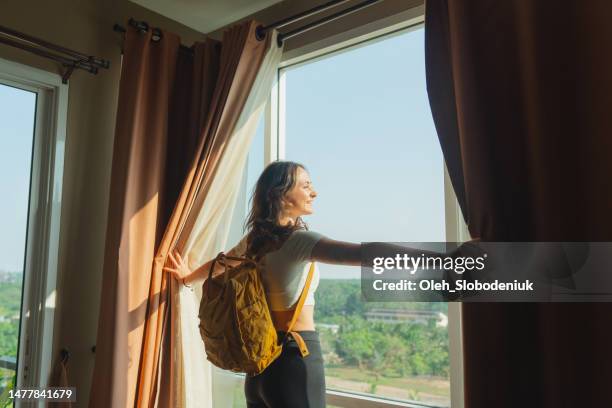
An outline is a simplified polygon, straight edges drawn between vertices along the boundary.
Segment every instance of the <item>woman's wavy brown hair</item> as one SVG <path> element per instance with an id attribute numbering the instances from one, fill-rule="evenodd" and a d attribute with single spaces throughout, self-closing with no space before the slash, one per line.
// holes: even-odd
<path id="1" fill-rule="evenodd" d="M 300 229 L 307 229 L 306 225 L 299 216 L 295 225 L 281 226 L 277 221 L 282 208 L 281 201 L 285 194 L 293 188 L 296 182 L 298 168 L 307 169 L 301 164 L 289 161 L 276 161 L 269 164 L 264 170 L 258 179 L 253 193 L 251 197 L 251 209 L 245 225 L 248 232 L 247 237 L 247 248 L 246 255 L 258 261 L 268 252 L 279 249 L 293 231 Z"/>

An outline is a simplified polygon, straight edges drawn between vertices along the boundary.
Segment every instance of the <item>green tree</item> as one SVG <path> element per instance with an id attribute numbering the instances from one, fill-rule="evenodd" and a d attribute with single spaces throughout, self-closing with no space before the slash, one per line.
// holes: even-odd
<path id="1" fill-rule="evenodd" d="M 352 292 L 346 299 L 345 307 L 344 308 L 347 314 L 352 315 L 356 315 L 363 316 L 366 309 L 365 307 L 365 303 L 362 299 L 361 292 Z"/>
<path id="2" fill-rule="evenodd" d="M 373 334 L 367 327 L 367 322 L 359 316 L 348 316 L 344 321 L 338 334 L 338 339 L 336 343 L 336 351 L 338 355 L 350 364 L 355 364 L 361 369 L 365 369 L 367 364 L 373 358 L 375 345 L 372 338 Z"/>
<path id="3" fill-rule="evenodd" d="M 16 357 L 17 353 L 18 331 L 18 324 L 17 320 L 12 322 L 4 322 L 0 323 L 0 356 L 9 356 Z"/>
<path id="4" fill-rule="evenodd" d="M 426 325 L 414 322 L 390 323 L 368 321 L 364 317 L 366 312 L 373 309 L 414 310 L 424 310 L 448 312 L 447 303 L 385 302 L 366 302 L 361 299 L 360 280 L 327 280 L 323 279 L 316 294 L 316 320 L 321 323 L 331 323 L 339 325 L 339 331 L 336 335 L 329 331 L 325 333 L 324 345 L 326 352 L 335 352 L 345 364 L 355 366 L 374 373 L 373 381 L 370 385 L 374 388 L 382 376 L 387 377 L 413 375 L 424 375 L 449 376 L 448 338 L 446 327 L 437 327 L 433 319 Z"/>

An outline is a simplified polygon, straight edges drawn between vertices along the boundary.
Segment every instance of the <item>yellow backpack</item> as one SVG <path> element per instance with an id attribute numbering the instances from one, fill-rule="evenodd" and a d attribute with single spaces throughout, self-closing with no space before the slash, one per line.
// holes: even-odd
<path id="1" fill-rule="evenodd" d="M 199 310 L 199 327 L 201 336 L 204 342 L 208 360 L 218 367 L 223 369 L 255 375 L 260 373 L 280 355 L 282 348 L 269 311 L 263 284 L 255 261 L 248 258 L 227 256 L 221 252 L 212 263 L 208 278 L 203 284 L 202 297 Z M 303 358 L 309 353 L 306 344 L 297 332 L 292 331 L 294 324 L 302 309 L 313 276 L 314 266 L 313 262 L 283 342 L 290 336 L 296 340 Z M 225 267 L 225 272 L 213 278 L 212 272 L 217 261 Z M 228 267 L 225 260 L 242 261 L 238 266 Z"/>

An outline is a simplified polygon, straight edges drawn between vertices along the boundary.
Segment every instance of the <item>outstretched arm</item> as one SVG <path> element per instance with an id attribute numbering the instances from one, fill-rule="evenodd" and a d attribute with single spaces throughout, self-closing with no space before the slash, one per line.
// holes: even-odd
<path id="1" fill-rule="evenodd" d="M 310 260 L 324 263 L 346 265 L 373 267 L 373 253 L 378 257 L 393 258 L 398 254 L 403 257 L 404 254 L 410 257 L 418 257 L 425 255 L 430 258 L 444 258 L 448 256 L 466 255 L 475 256 L 480 255 L 483 251 L 477 246 L 472 245 L 475 240 L 463 244 L 457 249 L 447 254 L 406 247 L 384 242 L 375 242 L 360 244 L 333 240 L 326 238 L 321 238 L 315 245 L 312 250 Z M 434 280 L 440 281 L 445 279 L 454 280 L 457 276 L 446 271 L 443 277 L 433 277 Z M 440 291 L 446 300 L 455 300 L 463 294 L 458 294 L 449 296 L 449 293 Z M 370 259 L 365 259 L 367 254 Z"/>
<path id="2" fill-rule="evenodd" d="M 361 244 L 342 241 L 338 241 L 327 238 L 321 238 L 314 246 L 311 253 L 311 260 L 331 264 L 348 265 L 359 266 L 361 263 Z"/>
<path id="3" fill-rule="evenodd" d="M 360 266 L 363 261 L 372 261 L 363 259 L 365 254 L 375 254 L 382 257 L 393 257 L 398 254 L 403 256 L 405 254 L 412 257 L 417 257 L 423 254 L 432 257 L 444 257 L 445 254 L 420 249 L 410 248 L 384 242 L 373 242 L 362 244 L 334 240 L 326 238 L 321 238 L 315 245 L 311 253 L 311 260 L 331 264 Z"/>

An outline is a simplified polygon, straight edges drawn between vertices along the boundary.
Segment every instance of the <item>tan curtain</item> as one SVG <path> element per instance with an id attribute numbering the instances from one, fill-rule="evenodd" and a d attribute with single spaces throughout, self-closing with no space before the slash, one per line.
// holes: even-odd
<path id="1" fill-rule="evenodd" d="M 210 40 L 194 45 L 194 55 L 184 52 L 176 35 L 163 31 L 160 42 L 151 42 L 151 32 L 142 34 L 130 27 L 126 34 L 115 139 L 101 303 L 96 350 L 96 359 L 89 404 L 94 407 L 181 406 L 185 393 L 180 341 L 175 310 L 179 307 L 175 284 L 162 271 L 168 252 L 175 247 L 182 250 L 189 238 L 200 236 L 194 228 L 216 177 L 222 159 L 229 148 L 267 52 L 274 44 L 269 37 L 264 41 L 255 40 L 255 22 L 247 22 L 227 30 L 221 43 Z M 244 162 L 234 161 L 233 166 L 242 166 Z M 251 137 L 243 137 L 243 143 L 248 143 Z"/>
<path id="2" fill-rule="evenodd" d="M 69 359 L 68 355 L 62 354 L 57 360 L 55 364 L 47 385 L 49 387 L 61 387 L 66 388 L 71 386 L 68 380 L 68 365 Z M 69 408 L 73 407 L 73 402 L 48 402 L 45 406 L 48 408 Z"/>

